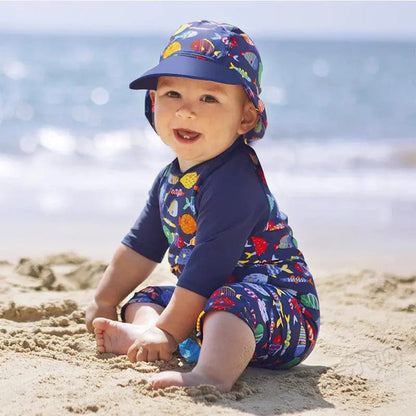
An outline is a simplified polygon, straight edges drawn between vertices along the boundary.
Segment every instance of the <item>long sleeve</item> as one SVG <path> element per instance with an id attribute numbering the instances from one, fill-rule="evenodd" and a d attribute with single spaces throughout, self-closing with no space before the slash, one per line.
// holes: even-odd
<path id="1" fill-rule="evenodd" d="M 159 203 L 159 198 L 160 184 L 164 171 L 163 169 L 156 178 L 149 192 L 149 196 L 145 206 L 140 215 L 132 227 L 127 235 L 123 238 L 122 243 L 142 255 L 149 259 L 157 262 L 161 262 L 168 247 L 168 242 L 164 234 L 161 222 Z"/>
<path id="2" fill-rule="evenodd" d="M 198 228 L 196 233 L 195 246 L 178 281 L 178 285 L 206 297 L 210 296 L 212 292 L 228 280 L 243 252 L 247 240 L 254 232 L 262 230 L 267 224 L 269 208 L 267 197 L 251 164 L 246 157 L 246 164 L 239 160 L 231 166 L 225 164 L 219 169 L 212 173 L 201 188 L 201 196 L 198 208 Z"/>

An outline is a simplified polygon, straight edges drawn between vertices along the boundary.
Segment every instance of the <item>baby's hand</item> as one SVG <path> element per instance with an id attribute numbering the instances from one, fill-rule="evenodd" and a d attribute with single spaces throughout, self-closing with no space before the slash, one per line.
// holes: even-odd
<path id="1" fill-rule="evenodd" d="M 93 332 L 92 322 L 96 317 L 101 317 L 117 321 L 117 314 L 115 306 L 103 305 L 100 304 L 93 300 L 86 309 L 86 324 L 88 331 Z"/>
<path id="2" fill-rule="evenodd" d="M 162 360 L 167 361 L 171 358 L 172 354 L 176 349 L 178 344 L 172 336 L 165 331 L 154 326 L 144 332 L 130 347 L 127 353 L 128 358 L 132 362 L 142 361 L 151 362 L 158 360 Z"/>

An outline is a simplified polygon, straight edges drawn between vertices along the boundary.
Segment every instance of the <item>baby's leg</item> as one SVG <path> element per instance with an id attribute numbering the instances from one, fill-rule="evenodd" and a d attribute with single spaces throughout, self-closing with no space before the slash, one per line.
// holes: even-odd
<path id="1" fill-rule="evenodd" d="M 215 386 L 221 391 L 226 392 L 230 390 L 235 382 L 245 369 L 252 358 L 255 348 L 255 340 L 254 335 L 250 327 L 242 320 L 232 313 L 220 311 L 211 311 L 205 316 L 203 328 L 204 337 L 199 358 L 197 364 L 191 372 L 185 373 L 170 371 L 161 372 L 152 378 L 152 384 L 153 388 L 161 388 L 174 385 L 179 386 L 188 386 L 204 384 L 210 384 Z"/>
<path id="2" fill-rule="evenodd" d="M 164 308 L 158 304 L 140 303 L 130 303 L 125 310 L 125 323 L 104 318 L 97 318 L 93 321 L 93 325 L 96 339 L 97 350 L 102 353 L 107 352 L 121 355 L 126 354 L 129 348 L 138 337 L 143 332 L 154 325 L 159 317 Z"/>

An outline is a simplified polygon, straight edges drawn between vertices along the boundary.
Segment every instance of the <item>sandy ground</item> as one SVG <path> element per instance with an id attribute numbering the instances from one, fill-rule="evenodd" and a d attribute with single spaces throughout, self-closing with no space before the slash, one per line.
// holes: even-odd
<path id="1" fill-rule="evenodd" d="M 151 374 L 166 368 L 186 369 L 187 365 L 177 356 L 166 364 L 129 363 L 125 356 L 95 353 L 93 336 L 87 333 L 84 324 L 84 310 L 105 267 L 103 262 L 69 253 L 9 261 L 0 258 L 0 415 L 119 415 L 123 414 L 146 415 L 358 415 L 413 415 L 416 404 L 416 275 L 389 274 L 368 270 L 320 274 L 316 279 L 322 308 L 322 328 L 317 347 L 305 362 L 292 370 L 277 372 L 248 368 L 230 393 L 222 394 L 209 385 L 196 388 L 171 388 L 153 391 L 147 382 Z M 162 264 L 153 275 L 152 283 L 159 284 L 171 280 L 166 264 Z"/>

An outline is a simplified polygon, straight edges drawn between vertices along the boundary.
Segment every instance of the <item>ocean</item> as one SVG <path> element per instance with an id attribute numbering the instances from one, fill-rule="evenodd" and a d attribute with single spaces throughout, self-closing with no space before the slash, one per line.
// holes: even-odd
<path id="1" fill-rule="evenodd" d="M 129 218 L 132 223 L 144 204 L 153 177 L 174 157 L 148 125 L 143 113 L 144 92 L 129 90 L 127 84 L 157 62 L 167 39 L 158 37 L 20 35 L 2 33 L 0 37 L 0 222 L 47 219 L 80 220 L 103 223 Z M 341 224 L 347 228 L 362 223 L 415 233 L 416 193 L 416 42 L 255 39 L 263 60 L 262 96 L 268 113 L 269 126 L 264 139 L 254 145 L 262 163 L 270 186 L 282 209 L 300 225 L 314 223 L 329 227 Z"/>

